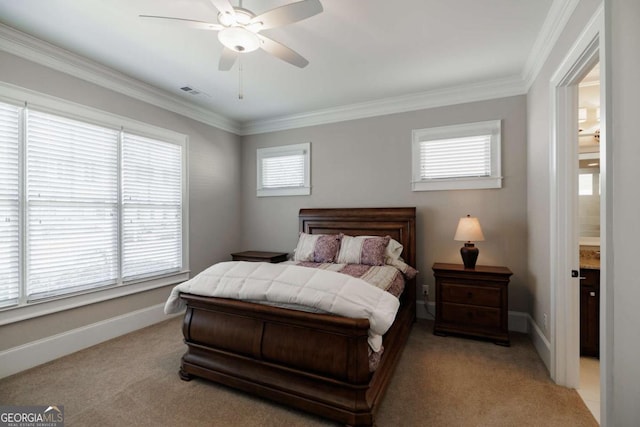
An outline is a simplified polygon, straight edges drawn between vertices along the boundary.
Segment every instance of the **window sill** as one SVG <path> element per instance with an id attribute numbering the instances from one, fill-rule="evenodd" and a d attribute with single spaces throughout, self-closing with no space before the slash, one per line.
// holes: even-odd
<path id="1" fill-rule="evenodd" d="M 310 195 L 311 191 L 311 187 L 298 187 L 294 188 L 289 188 L 267 189 L 257 189 L 257 197 L 283 196 L 309 195 Z"/>
<path id="2" fill-rule="evenodd" d="M 483 178 L 471 178 L 449 179 L 444 180 L 422 181 L 412 182 L 412 191 L 426 191 L 449 190 L 463 190 L 486 189 L 491 189 L 502 188 L 502 177 L 487 177 Z"/>
<path id="3" fill-rule="evenodd" d="M 92 290 L 81 293 L 30 303 L 27 305 L 7 307 L 0 310 L 0 326 L 25 320 L 51 314 L 84 306 L 125 296 L 155 289 L 180 283 L 189 279 L 189 271 L 183 271 L 161 277 L 137 282 L 129 284 L 121 284 L 98 290 Z"/>

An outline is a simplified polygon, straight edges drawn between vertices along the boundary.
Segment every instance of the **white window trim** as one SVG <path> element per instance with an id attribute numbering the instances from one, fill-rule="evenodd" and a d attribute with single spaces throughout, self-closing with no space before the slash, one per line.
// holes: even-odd
<path id="1" fill-rule="evenodd" d="M 177 284 L 189 279 L 189 227 L 188 136 L 180 133 L 106 112 L 59 98 L 40 93 L 4 82 L 0 82 L 0 101 L 20 106 L 26 104 L 41 111 L 50 113 L 107 127 L 116 128 L 143 136 L 182 145 L 184 154 L 182 158 L 183 166 L 183 207 L 182 240 L 183 246 L 182 255 L 183 259 L 181 271 L 146 279 L 132 280 L 125 282 L 120 281 L 116 284 L 27 303 L 22 302 L 18 305 L 0 308 L 0 326 L 16 322 L 109 300 L 154 289 Z M 22 241 L 20 247 L 25 247 Z"/>
<path id="2" fill-rule="evenodd" d="M 311 146 L 310 142 L 292 145 L 264 148 L 257 149 L 256 155 L 257 169 L 256 167 L 257 187 L 257 197 L 284 196 L 309 195 L 311 194 L 310 166 Z M 266 188 L 263 188 L 262 177 L 263 179 L 262 162 L 263 158 L 282 156 L 287 155 L 300 154 L 304 154 L 304 185 L 300 187 Z"/>
<path id="3" fill-rule="evenodd" d="M 456 190 L 465 189 L 489 189 L 502 187 L 501 164 L 501 120 L 491 120 L 487 121 L 421 129 L 413 129 L 412 134 L 412 191 Z M 434 179 L 426 180 L 420 177 L 420 142 L 425 141 L 491 134 L 491 175 L 487 177 L 469 177 Z"/>
<path id="4" fill-rule="evenodd" d="M 80 293 L 64 295 L 47 300 L 41 300 L 30 303 L 26 305 L 7 307 L 0 310 L 0 326 L 34 318 L 84 306 L 151 290 L 180 283 L 189 279 L 189 271 L 185 270 L 174 274 L 138 282 L 114 285 L 104 288 L 100 288 L 87 291 Z"/>

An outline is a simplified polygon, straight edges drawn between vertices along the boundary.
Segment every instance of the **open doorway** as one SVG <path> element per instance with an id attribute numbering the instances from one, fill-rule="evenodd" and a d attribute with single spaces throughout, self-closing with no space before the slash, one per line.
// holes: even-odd
<path id="1" fill-rule="evenodd" d="M 598 422 L 600 422 L 600 365 L 599 361 L 600 345 L 600 227 L 600 209 L 600 110 L 600 65 L 598 62 L 578 84 L 578 201 L 580 285 L 579 321 L 580 327 L 580 376 L 577 391 Z"/>
<path id="2" fill-rule="evenodd" d="M 596 65 L 606 63 L 606 44 L 604 38 L 604 9 L 600 8 L 580 35 L 550 80 L 551 100 L 552 146 L 550 192 L 550 234 L 551 238 L 550 255 L 551 306 L 552 312 L 550 335 L 551 360 L 550 367 L 551 377 L 557 384 L 580 390 L 580 308 L 579 233 L 579 142 L 578 130 L 580 123 L 580 113 L 578 107 L 579 85 Z M 611 231 L 609 218 L 611 206 L 609 173 L 610 167 L 610 146 L 607 141 L 606 124 L 608 119 L 606 90 L 607 84 L 606 67 L 600 66 L 600 73 L 600 149 L 600 225 L 600 269 L 599 318 L 600 338 L 599 353 L 599 380 L 600 399 L 596 404 L 600 409 L 600 423 L 607 426 L 611 411 L 611 391 L 609 351 L 611 335 L 604 333 L 610 329 L 612 314 L 610 307 L 611 289 L 607 281 L 607 245 Z"/>

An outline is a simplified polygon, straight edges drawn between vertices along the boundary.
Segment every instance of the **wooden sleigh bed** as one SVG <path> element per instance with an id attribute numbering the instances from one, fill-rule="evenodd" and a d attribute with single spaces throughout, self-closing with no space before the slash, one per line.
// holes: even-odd
<path id="1" fill-rule="evenodd" d="M 415 319 L 416 301 L 416 288 L 414 279 L 407 281 L 395 321 L 383 338 L 384 352 L 375 373 L 369 372 L 368 355 L 369 320 L 349 318 L 328 314 L 317 314 L 228 299 L 181 294 L 187 305 L 183 328 L 184 338 L 189 350 L 182 357 L 180 376 L 183 380 L 201 377 L 346 424 L 356 426 L 373 424 L 374 416 L 392 375 Z M 310 234 L 334 234 L 382 236 L 389 235 L 404 246 L 402 256 L 406 263 L 416 267 L 415 236 L 415 208 L 349 208 L 345 209 L 302 209 L 299 215 L 300 231 Z"/>

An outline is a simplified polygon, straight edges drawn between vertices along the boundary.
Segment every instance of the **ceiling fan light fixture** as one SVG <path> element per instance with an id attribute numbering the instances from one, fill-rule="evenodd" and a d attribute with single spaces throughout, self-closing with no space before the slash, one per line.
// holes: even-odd
<path id="1" fill-rule="evenodd" d="M 260 40 L 256 34 L 242 27 L 231 27 L 221 30 L 218 34 L 218 39 L 224 46 L 236 52 L 243 53 L 254 51 L 260 47 Z"/>
<path id="2" fill-rule="evenodd" d="M 239 58 L 239 53 L 246 53 L 254 51 L 260 48 L 267 53 L 292 65 L 303 68 L 310 62 L 293 50 L 282 44 L 260 33 L 262 30 L 276 28 L 295 23 L 311 17 L 322 12 L 323 8 L 320 0 L 298 0 L 266 11 L 257 16 L 250 10 L 242 8 L 243 0 L 238 1 L 238 7 L 234 7 L 230 0 L 208 0 L 218 12 L 217 19 L 219 23 L 213 23 L 175 17 L 148 15 L 138 15 L 142 18 L 157 19 L 167 22 L 177 23 L 190 27 L 203 30 L 217 31 L 219 41 L 224 47 L 220 56 L 218 67 L 219 71 L 228 71 Z"/>
<path id="3" fill-rule="evenodd" d="M 218 20 L 220 24 L 224 26 L 229 27 L 235 24 L 236 22 L 236 17 L 231 14 L 232 13 L 224 12 L 220 12 L 218 16 Z"/>
<path id="4" fill-rule="evenodd" d="M 246 25 L 243 27 L 250 31 L 256 33 L 260 32 L 261 28 L 262 30 L 263 23 L 260 21 L 256 21 L 258 22 L 253 22 Z"/>
<path id="5" fill-rule="evenodd" d="M 245 9 L 239 8 L 235 8 L 236 18 L 236 22 L 240 25 L 245 26 L 250 23 L 250 21 L 254 18 L 254 14 L 250 11 Z"/>
<path id="6" fill-rule="evenodd" d="M 218 15 L 218 21 L 222 26 L 230 27 L 236 25 L 243 26 L 248 25 L 255 15 L 250 11 L 246 9 L 240 8 L 234 8 L 234 14 L 227 12 L 220 12 Z"/>

